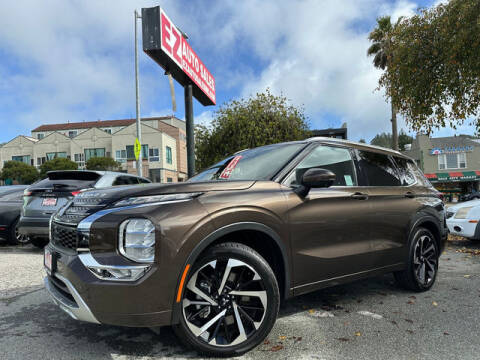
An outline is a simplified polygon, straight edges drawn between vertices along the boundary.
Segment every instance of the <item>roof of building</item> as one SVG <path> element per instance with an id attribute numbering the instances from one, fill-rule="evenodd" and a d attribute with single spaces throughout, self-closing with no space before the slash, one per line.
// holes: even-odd
<path id="1" fill-rule="evenodd" d="M 466 145 L 479 146 L 479 143 L 475 141 L 474 142 L 475 138 L 469 135 L 460 135 L 456 136 L 432 138 L 429 139 L 432 146 L 435 147 L 441 147 L 447 145 L 453 146 L 456 145 L 460 146 L 462 145 Z"/>
<path id="2" fill-rule="evenodd" d="M 56 124 L 45 124 L 38 127 L 32 130 L 32 132 L 52 131 L 65 130 L 82 129 L 86 129 L 96 127 L 108 127 L 127 126 L 135 123 L 136 119 L 122 119 L 118 120 L 103 120 L 84 122 L 76 122 Z M 166 116 L 164 117 L 157 117 L 143 118 L 140 120 L 163 120 L 170 119 L 172 116 Z"/>

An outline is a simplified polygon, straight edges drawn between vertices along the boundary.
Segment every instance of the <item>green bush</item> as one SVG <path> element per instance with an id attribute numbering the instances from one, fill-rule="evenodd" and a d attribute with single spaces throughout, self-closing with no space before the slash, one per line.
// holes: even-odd
<path id="1" fill-rule="evenodd" d="M 40 166 L 40 176 L 45 178 L 48 171 L 61 170 L 77 170 L 78 168 L 78 164 L 66 158 L 56 158 L 46 162 Z"/>
<path id="2" fill-rule="evenodd" d="M 86 163 L 86 167 L 88 170 L 107 171 L 116 171 L 120 169 L 121 169 L 121 164 L 113 159 L 114 158 L 106 157 L 94 157 L 89 159 Z"/>
<path id="3" fill-rule="evenodd" d="M 37 170 L 34 166 L 22 162 L 16 161 L 6 161 L 1 173 L 1 179 L 5 181 L 10 180 L 13 182 L 17 182 L 20 184 L 31 184 L 39 178 L 39 174 Z"/>

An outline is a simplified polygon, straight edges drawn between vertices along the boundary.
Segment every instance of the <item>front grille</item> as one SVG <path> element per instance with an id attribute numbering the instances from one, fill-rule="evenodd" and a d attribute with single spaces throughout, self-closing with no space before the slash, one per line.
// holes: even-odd
<path id="1" fill-rule="evenodd" d="M 455 213 L 456 212 L 451 211 L 447 211 L 446 213 L 446 217 L 447 219 L 453 217 Z"/>
<path id="2" fill-rule="evenodd" d="M 64 211 L 61 211 L 56 215 L 55 219 L 63 223 L 74 225 L 76 225 L 82 220 L 105 207 L 105 204 L 99 204 L 103 199 L 91 198 L 79 198 L 71 201 L 66 207 Z"/>
<path id="3" fill-rule="evenodd" d="M 53 244 L 65 248 L 75 250 L 78 248 L 78 242 L 77 231 L 76 227 L 61 225 L 55 222 L 52 222 L 51 227 L 51 240 Z"/>

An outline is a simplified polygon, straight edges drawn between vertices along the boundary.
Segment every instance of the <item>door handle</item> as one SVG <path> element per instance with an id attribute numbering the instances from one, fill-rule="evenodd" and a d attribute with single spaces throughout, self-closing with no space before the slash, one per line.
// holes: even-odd
<path id="1" fill-rule="evenodd" d="M 359 200 L 367 200 L 369 196 L 367 195 L 369 194 L 359 192 L 355 192 L 355 193 L 351 195 L 351 198 Z"/>
<path id="2" fill-rule="evenodd" d="M 406 194 L 405 192 L 405 197 L 408 198 L 414 198 L 415 196 L 415 194 L 411 192 L 407 192 Z"/>

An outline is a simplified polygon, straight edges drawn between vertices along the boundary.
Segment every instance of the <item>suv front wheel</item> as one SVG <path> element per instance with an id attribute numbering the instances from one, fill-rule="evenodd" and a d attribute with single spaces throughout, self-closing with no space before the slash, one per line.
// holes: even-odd
<path id="1" fill-rule="evenodd" d="M 179 338 L 187 344 L 203 354 L 225 357 L 243 354 L 258 345 L 270 332 L 275 322 L 278 313 L 280 301 L 279 290 L 275 275 L 267 262 L 255 251 L 249 247 L 238 243 L 224 243 L 215 246 L 206 251 L 194 265 L 186 284 L 181 302 L 182 313 L 180 317 L 180 323 L 174 326 L 174 330 Z"/>

